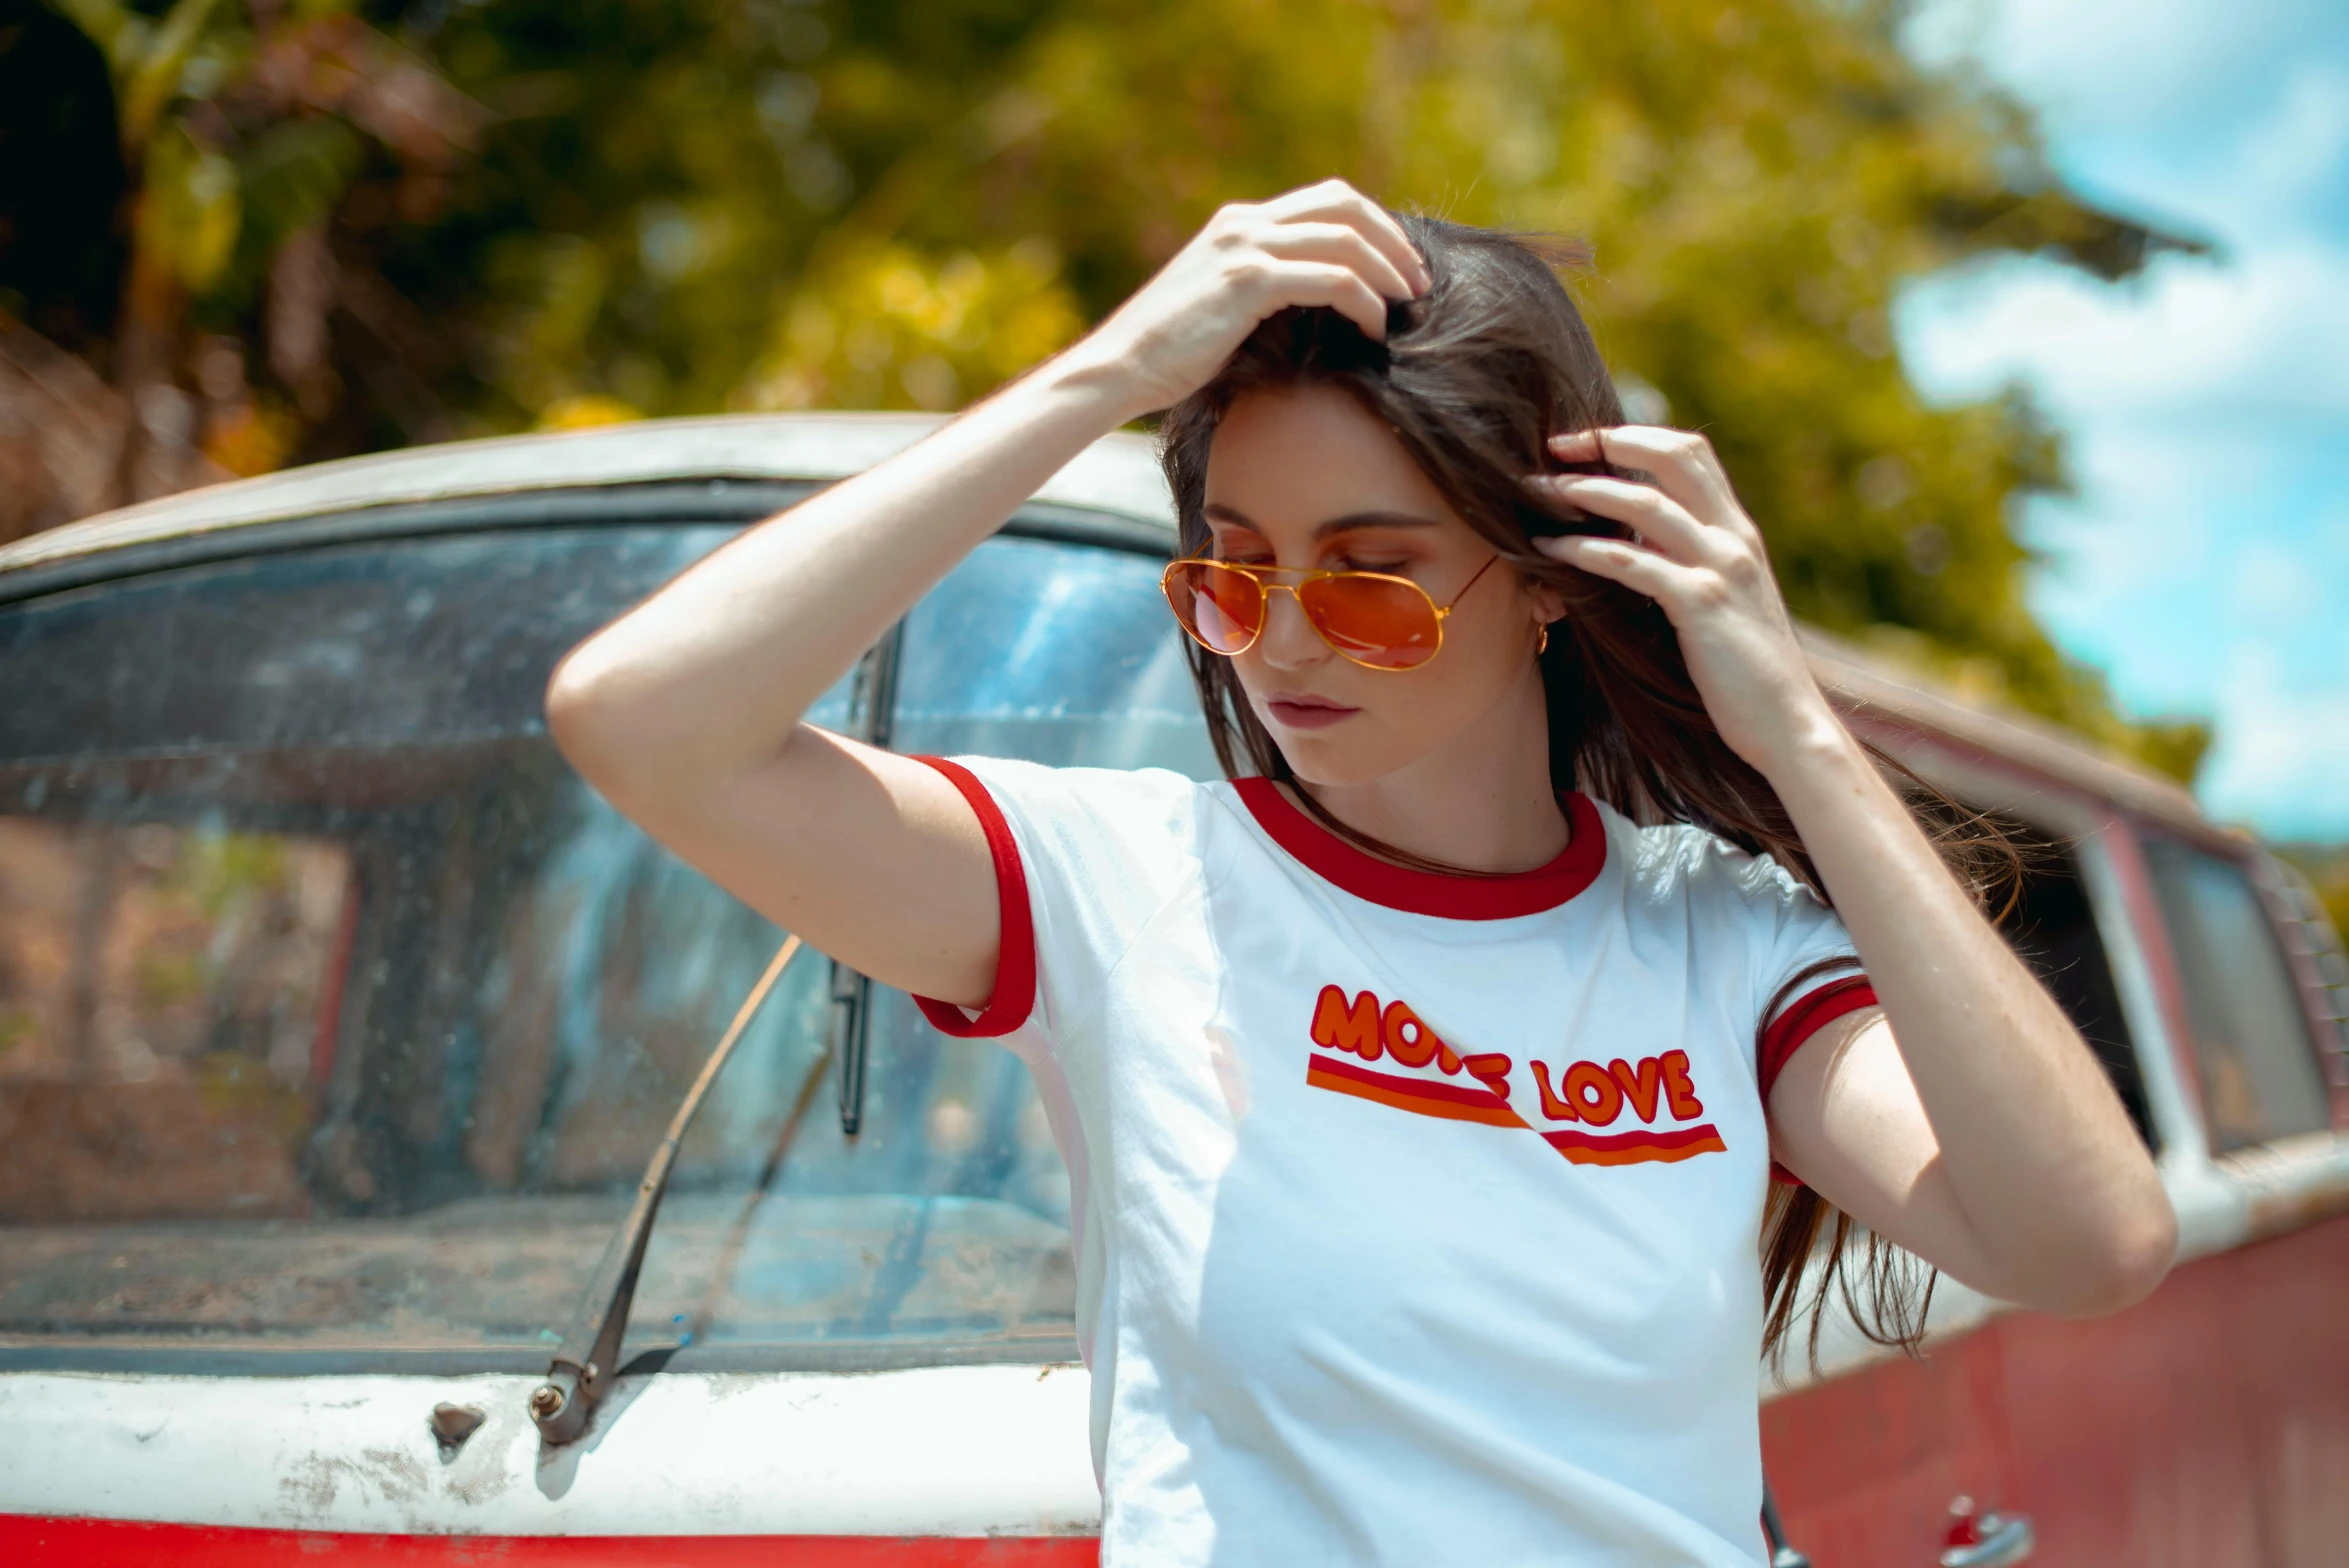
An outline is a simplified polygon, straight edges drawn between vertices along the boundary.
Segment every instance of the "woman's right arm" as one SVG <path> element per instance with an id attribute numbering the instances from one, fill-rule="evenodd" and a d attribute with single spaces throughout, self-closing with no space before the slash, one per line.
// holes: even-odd
<path id="1" fill-rule="evenodd" d="M 1424 265 L 1390 216 L 1334 180 L 1258 204 L 1230 205 L 1096 331 L 899 454 L 746 531 L 573 650 L 556 669 L 546 696 L 551 735 L 588 782 L 654 837 L 782 927 L 886 985 L 977 1007 L 992 991 L 1000 922 L 992 862 L 977 818 L 948 781 L 926 766 L 804 724 L 805 711 L 947 572 L 1094 439 L 1205 384 L 1262 318 L 1287 305 L 1330 305 L 1382 337 L 1386 302 L 1426 288 Z"/>

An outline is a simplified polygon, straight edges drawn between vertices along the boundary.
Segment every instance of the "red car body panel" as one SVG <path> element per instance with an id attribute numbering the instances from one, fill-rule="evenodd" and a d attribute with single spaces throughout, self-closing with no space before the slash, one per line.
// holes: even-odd
<path id="1" fill-rule="evenodd" d="M 276 1568 L 280 1565 L 347 1565 L 351 1568 L 428 1568 L 442 1564 L 495 1565 L 502 1568 L 824 1568 L 1073 1568 L 1098 1561 L 1098 1543 L 1085 1537 L 1048 1538 L 679 1536 L 488 1537 L 469 1535 L 372 1535 L 160 1524 L 95 1519 L 0 1517 L 0 1562 L 55 1564 L 63 1568 L 125 1568 L 129 1565 L 167 1564 L 174 1568 Z"/>
<path id="2" fill-rule="evenodd" d="M 1889 1359 L 1765 1404 L 1764 1457 L 1790 1536 L 1818 1568 L 1932 1562 L 1958 1496 L 2032 1515 L 2038 1527 L 2034 1566 L 2336 1564 L 2349 1548 L 2349 1337 L 2342 1333 L 2341 1303 L 2349 1298 L 2349 1216 L 2181 1265 L 2148 1300 L 2110 1317 L 2074 1322 L 2023 1311 L 2001 1315 L 1917 1361 Z"/>

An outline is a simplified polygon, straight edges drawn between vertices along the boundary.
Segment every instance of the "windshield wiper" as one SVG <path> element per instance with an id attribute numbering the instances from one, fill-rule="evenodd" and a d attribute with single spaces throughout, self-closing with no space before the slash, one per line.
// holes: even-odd
<path id="1" fill-rule="evenodd" d="M 543 1383 L 530 1395 L 528 1411 L 547 1445 L 562 1445 L 578 1438 L 614 1374 L 646 1247 L 685 1133 L 753 1016 L 800 950 L 802 942 L 795 934 L 784 942 L 744 1001 L 684 1098 L 647 1167 L 626 1220 L 610 1240 Z"/>
<path id="2" fill-rule="evenodd" d="M 832 965 L 830 995 L 833 1004 L 832 1049 L 840 1064 L 838 1112 L 842 1136 L 854 1139 L 861 1130 L 871 1011 L 871 983 L 865 975 L 835 960 Z M 855 670 L 850 696 L 848 722 L 868 745 L 888 750 L 893 740 L 897 684 L 906 628 L 902 619 L 869 649 Z"/>

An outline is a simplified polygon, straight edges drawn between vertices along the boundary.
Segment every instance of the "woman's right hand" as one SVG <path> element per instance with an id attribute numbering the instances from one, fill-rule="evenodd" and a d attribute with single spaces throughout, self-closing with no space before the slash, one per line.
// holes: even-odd
<path id="1" fill-rule="evenodd" d="M 1227 203 L 1165 266 L 1070 352 L 1116 366 L 1126 383 L 1132 417 L 1170 406 L 1209 381 L 1262 320 L 1290 306 L 1327 306 L 1345 315 L 1374 340 L 1384 339 L 1388 301 L 1417 297 L 1432 285 L 1426 265 L 1394 217 L 1345 182 L 1334 178 L 1256 203 Z"/>
<path id="2" fill-rule="evenodd" d="M 1331 305 L 1380 338 L 1388 299 L 1410 297 L 1426 287 L 1425 267 L 1391 216 L 1334 179 L 1257 204 L 1228 205 L 1142 289 L 1045 373 L 1016 379 L 910 447 L 741 534 L 571 652 L 549 683 L 548 724 L 558 745 L 584 778 L 664 845 L 809 945 L 887 985 L 976 1007 L 992 995 L 1002 928 L 992 852 L 973 808 L 943 776 L 921 763 L 804 724 L 807 709 L 951 568 L 1065 465 L 1118 423 L 1177 401 L 1209 380 L 1263 318 L 1288 305 Z"/>

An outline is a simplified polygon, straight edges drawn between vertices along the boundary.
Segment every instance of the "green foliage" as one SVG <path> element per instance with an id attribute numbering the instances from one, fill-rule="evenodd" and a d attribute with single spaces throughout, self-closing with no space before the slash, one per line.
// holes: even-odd
<path id="1" fill-rule="evenodd" d="M 2329 916 L 2337 933 L 2349 941 L 2349 845 L 2301 843 L 2272 846 L 2280 856 L 2294 865 L 2308 878 Z"/>
<path id="2" fill-rule="evenodd" d="M 2123 743 L 2139 760 L 2185 784 L 2192 785 L 2215 737 L 2208 722 L 2195 719 L 2149 720 L 2134 725 Z"/>
<path id="3" fill-rule="evenodd" d="M 140 246 L 160 258 L 186 289 L 200 295 L 219 281 L 240 237 L 242 210 L 237 167 L 231 159 L 200 144 L 180 123 L 165 124 L 145 145 L 144 196 L 138 211 Z"/>
<path id="4" fill-rule="evenodd" d="M 240 297 L 222 302 L 242 305 L 288 239 L 328 223 L 365 167 L 367 152 L 363 137 L 342 119 L 321 116 L 288 119 L 257 128 L 242 149 L 235 170 L 247 218 L 240 230 L 236 269 Z"/>
<path id="5" fill-rule="evenodd" d="M 65 310 L 60 280 L 78 273 L 44 256 L 20 284 L 5 232 L 47 225 L 47 211 L 0 211 L 0 259 L 8 263 L 4 298 L 35 322 L 57 322 L 135 402 L 158 383 L 195 383 L 205 455 L 232 473 L 450 430 L 430 379 L 429 333 L 375 266 L 388 230 L 429 228 L 451 169 L 470 143 L 482 111 L 453 92 L 432 65 L 365 21 L 347 0 L 57 0 L 38 28 L 0 27 L 0 59 L 27 36 L 38 41 L 37 60 L 60 72 L 83 67 L 52 36 L 57 15 L 74 25 L 111 89 L 113 160 L 129 172 L 122 225 L 131 243 L 112 317 L 92 327 L 87 285 Z M 72 123 L 77 145 L 41 149 L 68 167 L 104 168 L 87 141 L 96 128 L 81 114 Z M 62 211 L 65 195 L 54 181 L 37 196 Z M 92 233 L 82 244 L 94 257 L 112 238 Z M 368 386 L 359 398 L 342 395 L 353 380 Z"/>
<path id="6" fill-rule="evenodd" d="M 743 401 L 757 408 L 876 407 L 908 401 L 924 409 L 948 409 L 964 401 L 965 388 L 988 389 L 1055 351 L 1085 329 L 1079 305 L 1058 278 L 1059 259 L 1048 242 L 1032 236 L 983 255 L 958 249 L 939 262 L 906 244 L 843 246 L 795 290 L 768 356 L 751 374 Z"/>
<path id="7" fill-rule="evenodd" d="M 1219 205 L 1340 173 L 1392 205 L 1588 238 L 1597 263 L 1575 282 L 1619 376 L 1720 447 L 1801 615 L 2190 774 L 2198 735 L 2119 723 L 2099 682 L 2059 656 L 2027 613 L 2010 513 L 2018 497 L 2066 484 L 2061 441 L 2018 392 L 1956 409 L 1925 405 L 1895 355 L 1887 313 L 1904 280 L 1992 251 L 2049 253 L 2113 278 L 2169 240 L 2080 202 L 2048 170 L 2025 112 L 1977 82 L 1923 72 L 1896 47 L 1899 0 L 1185 0 L 499 0 L 499 4 L 372 5 L 339 19 L 342 54 L 390 72 L 392 50 L 446 89 L 442 141 L 476 150 L 434 163 L 357 103 L 217 90 L 203 102 L 247 105 L 220 123 L 195 112 L 190 87 L 258 79 L 241 61 L 301 18 L 181 0 L 162 18 L 122 22 L 120 0 L 69 0 L 115 60 L 132 120 L 164 50 L 214 60 L 153 112 L 236 166 L 232 204 L 201 157 L 164 179 L 183 276 L 218 329 L 260 337 L 254 280 L 326 211 L 342 280 L 332 415 L 314 385 L 304 406 L 310 454 L 429 435 L 742 407 L 958 406 L 1076 334 L 1140 283 Z"/>
<path id="8" fill-rule="evenodd" d="M 273 899 L 291 899 L 293 869 L 281 840 L 269 834 L 200 831 L 189 834 L 169 880 L 170 891 L 189 905 L 206 924 L 217 925 L 250 906 Z"/>

